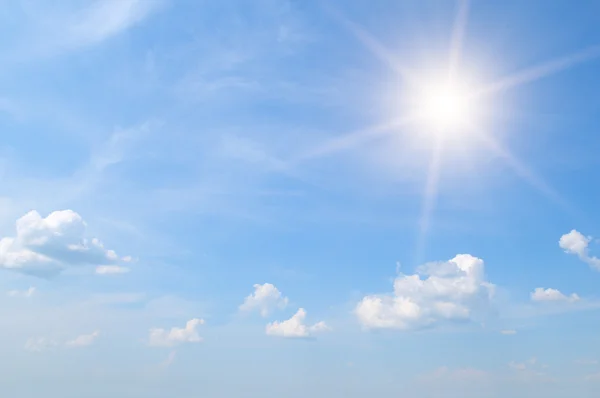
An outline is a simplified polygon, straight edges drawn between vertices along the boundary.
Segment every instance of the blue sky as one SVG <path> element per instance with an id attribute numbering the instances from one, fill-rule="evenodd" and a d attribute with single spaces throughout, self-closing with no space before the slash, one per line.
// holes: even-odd
<path id="1" fill-rule="evenodd" d="M 396 396 L 420 398 L 447 397 L 592 397 L 600 386 L 599 284 L 600 261 L 598 197 L 600 82 L 600 8 L 595 1 L 503 1 L 348 1 L 236 0 L 220 1 L 119 0 L 46 2 L 10 0 L 0 5 L 0 304 L 0 348 L 8 360 L 0 364 L 0 388 L 17 397 L 205 397 Z M 420 89 L 432 86 L 433 97 L 447 94 L 439 77 L 449 74 L 467 86 L 446 105 L 461 122 L 453 124 L 421 102 Z"/>

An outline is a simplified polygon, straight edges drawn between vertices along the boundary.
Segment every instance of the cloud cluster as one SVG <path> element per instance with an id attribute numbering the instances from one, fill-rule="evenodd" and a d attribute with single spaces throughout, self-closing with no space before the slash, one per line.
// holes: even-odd
<path id="1" fill-rule="evenodd" d="M 541 302 L 559 302 L 574 303 L 580 300 L 580 297 L 574 293 L 568 296 L 556 289 L 548 288 L 547 289 L 541 288 L 536 288 L 530 295 L 532 301 Z"/>
<path id="2" fill-rule="evenodd" d="M 595 269 L 600 271 L 600 258 L 594 256 L 590 256 L 588 246 L 592 239 L 591 237 L 587 237 L 574 229 L 566 234 L 562 235 L 559 241 L 559 246 L 567 253 L 576 255 L 583 261 Z"/>
<path id="3" fill-rule="evenodd" d="M 485 280 L 483 260 L 468 254 L 460 254 L 446 262 L 425 264 L 417 269 L 417 273 L 412 275 L 399 275 L 394 282 L 394 293 L 387 295 L 370 295 L 363 298 L 355 308 L 355 312 L 362 325 L 368 328 L 391 328 L 403 330 L 416 329 L 433 326 L 442 321 L 466 321 L 471 320 L 477 311 L 486 307 L 494 293 L 494 286 Z"/>
<path id="4" fill-rule="evenodd" d="M 261 284 L 254 284 L 255 291 L 244 299 L 243 304 L 239 306 L 240 311 L 248 312 L 253 311 L 258 311 L 262 317 L 267 317 L 276 309 L 283 309 L 287 306 L 289 302 L 288 298 L 283 296 L 279 289 L 272 284 L 268 283 Z M 309 338 L 313 336 L 317 333 L 330 330 L 330 328 L 322 321 L 310 326 L 306 324 L 306 312 L 304 308 L 299 308 L 297 312 L 289 319 L 282 321 L 275 321 L 267 324 L 265 330 L 267 335 L 288 338 Z"/>
<path id="5" fill-rule="evenodd" d="M 281 322 L 277 321 L 267 324 L 266 329 L 266 335 L 290 338 L 308 338 L 319 332 L 329 331 L 331 329 L 322 321 L 310 326 L 306 325 L 305 320 L 306 316 L 306 312 L 302 307 L 289 319 Z"/>
<path id="6" fill-rule="evenodd" d="M 272 284 L 268 283 L 261 284 L 255 284 L 254 287 L 255 291 L 246 297 L 242 305 L 240 305 L 239 309 L 244 312 L 259 311 L 262 317 L 267 317 L 274 309 L 282 309 L 287 306 L 289 301 L 287 297 L 284 297 L 280 291 Z"/>
<path id="7" fill-rule="evenodd" d="M 36 211 L 31 211 L 16 221 L 16 236 L 0 238 L 0 267 L 28 274 L 45 277 L 55 275 L 70 266 L 83 265 L 114 265 L 121 260 L 113 250 L 106 249 L 100 240 L 95 238 L 89 239 L 85 237 L 85 233 L 87 225 L 79 214 L 71 210 L 53 211 L 45 219 Z"/>
<path id="8" fill-rule="evenodd" d="M 198 335 L 197 327 L 204 324 L 204 320 L 202 319 L 195 318 L 190 320 L 189 320 L 183 328 L 174 327 L 169 330 L 158 328 L 150 328 L 148 344 L 152 346 L 159 347 L 171 347 L 183 343 L 197 343 L 202 341 L 202 338 Z"/>

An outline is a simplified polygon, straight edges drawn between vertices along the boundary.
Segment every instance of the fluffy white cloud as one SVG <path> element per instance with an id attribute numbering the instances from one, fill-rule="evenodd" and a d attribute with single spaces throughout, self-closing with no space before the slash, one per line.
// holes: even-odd
<path id="1" fill-rule="evenodd" d="M 0 267 L 38 276 L 50 276 L 58 273 L 66 267 L 76 265 L 109 265 L 117 263 L 120 259 L 113 250 L 107 250 L 97 238 L 87 239 L 85 236 L 86 224 L 79 214 L 71 210 L 51 212 L 46 218 L 42 218 L 38 212 L 31 211 L 16 221 L 16 237 L 7 237 L 0 239 Z"/>
<path id="2" fill-rule="evenodd" d="M 244 303 L 239 307 L 240 311 L 248 312 L 253 311 L 259 311 L 262 317 L 266 317 L 276 308 L 282 309 L 286 307 L 288 303 L 288 298 L 283 296 L 281 292 L 272 284 L 268 283 L 261 284 L 255 284 L 254 287 L 255 291 L 244 299 Z"/>
<path id="3" fill-rule="evenodd" d="M 550 288 L 545 289 L 543 288 L 536 288 L 531 294 L 531 300 L 539 302 L 566 302 L 573 303 L 579 301 L 580 297 L 574 293 L 569 296 L 567 296 L 558 290 Z"/>
<path id="4" fill-rule="evenodd" d="M 266 329 L 266 333 L 267 335 L 291 338 L 307 338 L 312 336 L 316 333 L 327 331 L 331 329 L 322 321 L 310 326 L 305 325 L 306 311 L 301 307 L 290 319 L 279 322 L 277 321 L 267 324 Z"/>
<path id="5" fill-rule="evenodd" d="M 484 261 L 468 254 L 460 254 L 447 262 L 425 264 L 417 269 L 417 273 L 413 275 L 399 275 L 394 282 L 394 294 L 386 295 L 372 295 L 364 297 L 357 305 L 355 312 L 362 325 L 369 328 L 392 328 L 404 330 L 433 326 L 442 321 L 464 321 L 472 319 L 476 311 L 485 307 L 494 293 L 494 285 L 484 280 Z"/>
<path id="6" fill-rule="evenodd" d="M 25 348 L 26 350 L 32 352 L 39 352 L 54 348 L 58 346 L 58 344 L 56 341 L 46 338 L 31 338 L 26 341 Z"/>
<path id="7" fill-rule="evenodd" d="M 600 270 L 600 259 L 594 256 L 590 256 L 588 246 L 592 239 L 591 237 L 587 237 L 574 229 L 563 236 L 562 235 L 559 241 L 559 246 L 567 253 L 577 255 L 581 260 L 585 262 L 593 268 Z"/>
<path id="8" fill-rule="evenodd" d="M 149 341 L 149 345 L 160 347 L 171 347 L 179 344 L 188 342 L 193 343 L 201 342 L 202 340 L 197 331 L 197 327 L 204 324 L 204 320 L 195 318 L 187 322 L 184 328 L 180 328 L 174 327 L 170 330 L 159 328 L 154 328 L 150 329 Z"/>
<path id="9" fill-rule="evenodd" d="M 129 268 L 120 266 L 118 265 L 102 265 L 96 267 L 95 273 L 101 275 L 111 275 L 128 273 L 130 270 Z"/>
<path id="10" fill-rule="evenodd" d="M 20 291 L 22 290 L 11 290 L 7 292 L 7 295 L 11 297 L 16 297 L 29 298 L 33 296 L 36 290 L 35 287 L 31 287 L 26 290 Z"/>
<path id="11" fill-rule="evenodd" d="M 97 339 L 101 332 L 97 331 L 92 332 L 94 333 L 81 335 L 72 340 L 66 342 L 65 345 L 68 347 L 82 347 L 91 345 Z"/>

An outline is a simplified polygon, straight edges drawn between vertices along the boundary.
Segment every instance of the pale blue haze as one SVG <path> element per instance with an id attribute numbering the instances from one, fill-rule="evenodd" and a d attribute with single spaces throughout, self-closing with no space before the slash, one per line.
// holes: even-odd
<path id="1" fill-rule="evenodd" d="M 470 1 L 459 71 L 476 71 L 483 85 L 559 59 L 544 75 L 491 96 L 485 129 L 523 165 L 521 173 L 487 147 L 469 142 L 453 145 L 444 157 L 428 229 L 423 232 L 421 220 L 431 145 L 426 138 L 410 141 L 410 129 L 398 129 L 335 151 L 306 156 L 341 137 L 368 129 L 403 114 L 397 98 L 404 88 L 397 70 L 350 26 L 363 31 L 400 65 L 418 72 L 428 67 L 446 68 L 458 1 L 179 0 L 72 0 L 55 2 L 11 0 L 0 3 L 0 239 L 15 236 L 15 221 L 34 209 L 44 218 L 54 211 L 70 209 L 86 220 L 86 237 L 98 237 L 106 247 L 134 260 L 113 262 L 131 270 L 124 274 L 96 275 L 92 264 L 62 264 L 67 269 L 51 279 L 5 269 L 0 274 L 0 395 L 23 398 L 244 397 L 354 397 L 593 398 L 600 389 L 600 271 L 558 245 L 560 237 L 574 229 L 589 237 L 589 257 L 600 256 L 600 156 L 600 2 L 592 1 Z M 363 296 L 392 293 L 397 270 L 411 275 L 419 265 L 468 253 L 485 261 L 485 280 L 496 285 L 496 295 L 483 315 L 462 323 L 440 322 L 424 330 L 367 330 L 354 313 Z M 332 329 L 309 339 L 288 339 L 265 334 L 266 323 L 289 319 L 300 307 L 307 311 L 307 326 L 322 320 Z M 238 310 L 255 284 L 272 283 L 290 301 L 284 309 L 274 309 L 267 317 Z M 180 327 L 194 317 L 206 321 L 197 330 L 203 341 L 158 348 L 149 344 L 149 329 Z M 540 286 L 581 297 L 574 303 L 532 302 L 530 294 Z M 100 335 L 90 344 L 72 349 L 61 343 L 98 330 Z M 35 352 L 25 347 L 28 339 L 53 339 L 57 345 Z M 0 248 L 1 269 L 9 265 Z"/>

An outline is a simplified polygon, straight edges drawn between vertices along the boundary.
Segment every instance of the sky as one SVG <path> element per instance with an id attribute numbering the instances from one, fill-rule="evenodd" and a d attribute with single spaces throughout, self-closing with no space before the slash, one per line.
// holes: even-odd
<path id="1" fill-rule="evenodd" d="M 13 397 L 207 397 L 391 397 L 414 398 L 594 397 L 600 387 L 600 224 L 598 175 L 600 139 L 600 5 L 595 1 L 456 1 L 192 0 L 67 0 L 55 3 L 27 0 L 0 2 L 0 323 L 0 389 Z"/>

